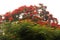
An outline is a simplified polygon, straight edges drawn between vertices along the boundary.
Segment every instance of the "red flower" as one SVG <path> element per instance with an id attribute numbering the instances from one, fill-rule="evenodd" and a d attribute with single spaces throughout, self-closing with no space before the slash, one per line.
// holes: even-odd
<path id="1" fill-rule="evenodd" d="M 9 17 L 11 13 L 9 12 L 8 12 L 3 16 L 8 17 Z"/>
<path id="2" fill-rule="evenodd" d="M 8 19 L 10 16 L 10 12 L 7 12 L 4 16 L 5 19 Z"/>
<path id="3" fill-rule="evenodd" d="M 45 23 L 41 21 L 36 22 L 41 25 L 45 25 Z"/>
<path id="4" fill-rule="evenodd" d="M 30 5 L 28 8 L 28 11 L 32 11 L 35 10 L 34 6 Z"/>
<path id="5" fill-rule="evenodd" d="M 51 23 L 52 28 L 53 27 L 56 27 L 57 25 L 57 23 Z"/>
<path id="6" fill-rule="evenodd" d="M 21 12 L 25 9 L 25 7 L 27 6 L 22 6 L 17 9 Z"/>
<path id="7" fill-rule="evenodd" d="M 13 17 L 9 17 L 9 21 L 12 21 L 13 19 Z"/>
<path id="8" fill-rule="evenodd" d="M 52 28 L 53 27 L 57 27 L 58 26 L 58 22 L 57 18 L 53 18 L 53 23 L 51 23 Z"/>
<path id="9" fill-rule="evenodd" d="M 58 27 L 60 27 L 59 23 L 57 26 Z"/>
<path id="10" fill-rule="evenodd" d="M 38 14 L 38 12 L 33 12 L 33 14 Z"/>
<path id="11" fill-rule="evenodd" d="M 16 9 L 12 12 L 12 15 L 17 14 L 20 12 L 18 11 L 20 10 Z"/>

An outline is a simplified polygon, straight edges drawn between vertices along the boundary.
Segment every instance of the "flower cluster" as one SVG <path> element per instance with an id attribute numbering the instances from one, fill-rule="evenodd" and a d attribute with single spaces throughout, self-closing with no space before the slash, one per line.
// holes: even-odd
<path id="1" fill-rule="evenodd" d="M 33 5 L 27 6 L 25 5 L 20 7 L 16 9 L 11 12 L 6 12 L 8 13 L 4 14 L 4 20 L 12 22 L 10 21 L 14 21 L 24 19 L 30 19 L 35 22 L 41 25 L 47 25 L 45 24 L 49 25 L 48 24 L 53 27 L 57 26 L 58 25 L 58 21 L 56 17 L 55 19 L 52 15 L 53 14 L 48 13 L 50 12 L 46 10 L 48 8 L 42 4 L 39 4 L 39 6 L 34 5 L 33 7 Z M 0 18 L 0 23 L 1 21 L 2 20 L 3 20 L 1 15 Z"/>

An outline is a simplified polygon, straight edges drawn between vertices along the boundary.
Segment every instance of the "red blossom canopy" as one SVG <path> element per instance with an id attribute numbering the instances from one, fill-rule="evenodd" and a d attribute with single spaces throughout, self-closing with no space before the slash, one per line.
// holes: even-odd
<path id="1" fill-rule="evenodd" d="M 20 14 L 23 14 L 23 18 L 21 19 L 26 18 L 28 17 L 28 18 L 33 20 L 37 20 L 36 24 L 37 23 L 41 25 L 50 24 L 52 27 L 53 26 L 57 26 L 58 25 L 58 21 L 56 17 L 55 19 L 49 12 L 50 11 L 46 11 L 46 9 L 47 7 L 42 4 L 39 4 L 39 6 L 33 5 L 35 6 L 29 5 L 31 6 L 27 6 L 25 5 L 20 7 L 16 9 L 11 12 L 7 12 L 4 16 L 6 21 L 7 20 L 11 21 L 15 20 L 19 20 Z M 53 22 L 51 24 L 50 23 L 51 19 Z M 39 9 L 43 11 L 38 11 Z M 45 19 L 47 21 L 42 20 Z M 1 17 L 0 19 L 1 21 Z M 39 12 L 40 12 L 40 13 L 39 14 Z M 38 16 L 39 16 L 39 17 L 38 18 Z M 55 24 L 55 22 L 56 22 L 56 23 Z"/>

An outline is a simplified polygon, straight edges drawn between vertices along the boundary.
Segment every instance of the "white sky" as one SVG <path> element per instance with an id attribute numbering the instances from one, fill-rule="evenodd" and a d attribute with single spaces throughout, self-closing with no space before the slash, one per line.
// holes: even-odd
<path id="1" fill-rule="evenodd" d="M 60 7 L 59 3 L 60 5 L 60 0 L 0 0 L 0 14 L 4 14 L 9 11 L 12 11 L 17 8 L 23 5 L 39 5 L 37 4 L 42 3 L 48 7 L 49 8 L 47 8 L 50 13 L 54 15 L 54 17 L 58 18 L 59 22 L 60 25 L 60 15 L 59 17 L 60 13 Z"/>

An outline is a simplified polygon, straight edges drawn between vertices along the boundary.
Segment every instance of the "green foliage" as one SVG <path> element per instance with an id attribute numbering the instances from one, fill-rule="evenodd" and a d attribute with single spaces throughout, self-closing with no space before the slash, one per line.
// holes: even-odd
<path id="1" fill-rule="evenodd" d="M 3 40 L 60 40 L 60 30 L 49 27 L 48 27 L 45 25 L 42 26 L 33 22 L 29 22 L 25 21 L 24 23 L 24 21 L 20 22 L 18 21 L 14 21 L 16 22 L 6 22 L 1 25 L 2 26 L 1 30 L 2 29 L 5 34 L 6 35 L 1 35 L 0 38 L 2 40 L 5 39 Z M 3 38 L 3 39 L 2 39 L 2 38 Z"/>

